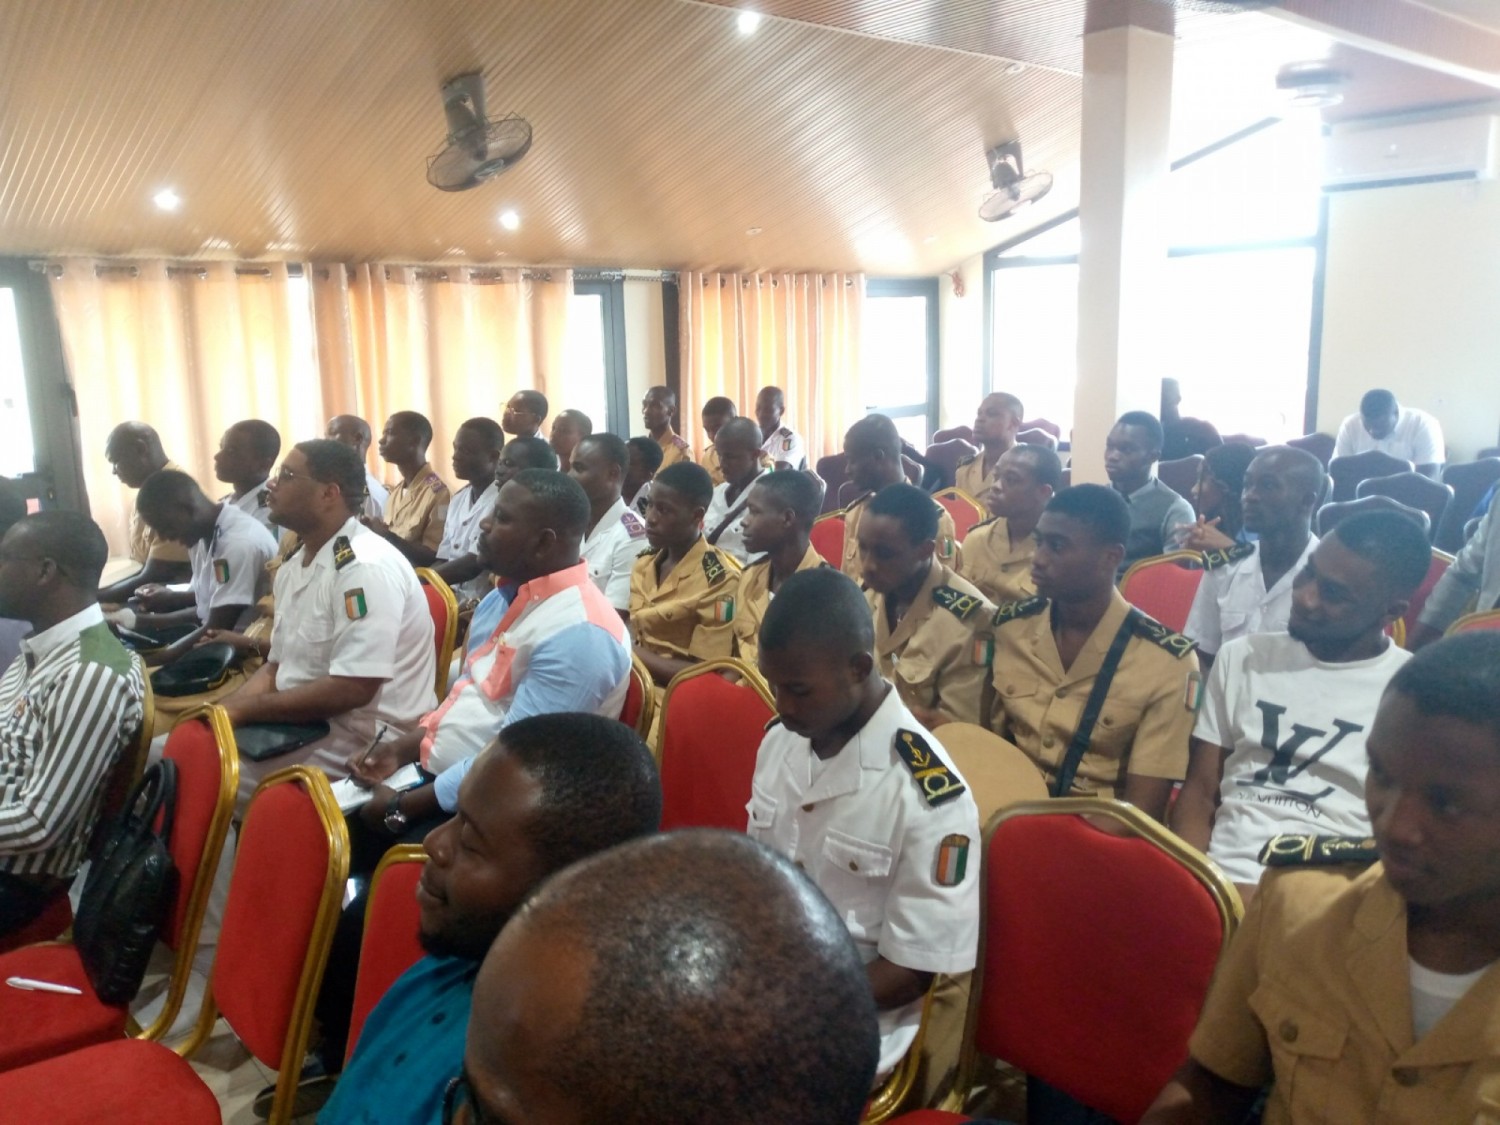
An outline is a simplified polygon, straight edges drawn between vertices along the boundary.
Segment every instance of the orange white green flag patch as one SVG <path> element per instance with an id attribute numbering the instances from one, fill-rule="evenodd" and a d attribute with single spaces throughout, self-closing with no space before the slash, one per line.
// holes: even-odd
<path id="1" fill-rule="evenodd" d="M 362 588 L 355 588 L 344 592 L 344 601 L 346 616 L 351 620 L 358 620 L 367 615 L 368 610 L 364 592 Z"/>
<path id="2" fill-rule="evenodd" d="M 969 837 L 962 834 L 951 834 L 943 837 L 939 848 L 936 867 L 935 880 L 938 885 L 950 887 L 960 885 L 965 877 L 970 843 Z"/>

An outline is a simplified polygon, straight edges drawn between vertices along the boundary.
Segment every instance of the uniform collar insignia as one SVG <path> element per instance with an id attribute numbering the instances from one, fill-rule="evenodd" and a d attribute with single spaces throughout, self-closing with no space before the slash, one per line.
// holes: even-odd
<path id="1" fill-rule="evenodd" d="M 933 808 L 961 796 L 967 790 L 921 735 L 915 731 L 900 728 L 895 735 L 895 748 L 900 758 L 920 787 L 925 803 Z"/>
<path id="2" fill-rule="evenodd" d="M 348 536 L 341 535 L 335 538 L 333 545 L 333 559 L 336 570 L 341 570 L 355 560 L 355 554 Z"/>

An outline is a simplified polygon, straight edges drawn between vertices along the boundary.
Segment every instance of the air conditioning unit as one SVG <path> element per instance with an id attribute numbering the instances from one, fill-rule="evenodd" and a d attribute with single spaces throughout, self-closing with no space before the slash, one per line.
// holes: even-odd
<path id="1" fill-rule="evenodd" d="M 1489 114 L 1389 122 L 1354 123 L 1336 127 L 1325 140 L 1324 189 L 1331 191 L 1350 190 L 1444 180 L 1485 180 L 1495 178 L 1500 162 L 1500 116 Z"/>

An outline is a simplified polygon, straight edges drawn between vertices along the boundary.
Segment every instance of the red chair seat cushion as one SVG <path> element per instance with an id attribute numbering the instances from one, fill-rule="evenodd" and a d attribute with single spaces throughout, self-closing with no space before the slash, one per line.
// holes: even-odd
<path id="1" fill-rule="evenodd" d="M 46 944 L 26 947 L 0 956 L 0 981 L 14 975 L 82 988 L 80 997 L 0 986 L 0 1049 L 0 1070 L 10 1070 L 81 1048 L 124 1037 L 128 1008 L 103 1004 L 93 992 L 75 947 L 70 944 Z"/>
<path id="2" fill-rule="evenodd" d="M 965 1114 L 958 1114 L 937 1110 L 923 1109 L 897 1116 L 889 1121 L 887 1125 L 954 1125 L 971 1121 L 971 1117 Z"/>
<path id="3" fill-rule="evenodd" d="M 120 1125 L 164 1125 L 219 1125 L 222 1119 L 217 1099 L 188 1063 L 169 1049 L 152 1042 L 122 1039 L 53 1058 L 0 1075 L 0 1105 L 8 1125 L 96 1125 L 105 1121 Z"/>
<path id="4" fill-rule="evenodd" d="M 56 893 L 48 902 L 39 915 L 16 931 L 0 937 L 0 953 L 6 953 L 39 942 L 51 941 L 60 937 L 72 923 L 73 917 L 70 899 L 66 887 Z"/>

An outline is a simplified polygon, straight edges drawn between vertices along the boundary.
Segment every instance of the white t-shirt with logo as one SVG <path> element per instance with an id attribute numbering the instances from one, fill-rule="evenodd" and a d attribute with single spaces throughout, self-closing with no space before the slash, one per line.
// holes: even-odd
<path id="1" fill-rule="evenodd" d="M 1257 884 L 1263 871 L 1257 857 L 1267 840 L 1281 833 L 1366 836 L 1371 832 L 1364 798 L 1368 763 L 1365 741 L 1387 683 L 1411 654 L 1390 642 L 1379 656 L 1349 663 L 1322 663 L 1288 633 L 1267 633 L 1226 642 L 1213 665 L 1193 736 L 1228 750 L 1208 854 L 1234 883 Z"/>

